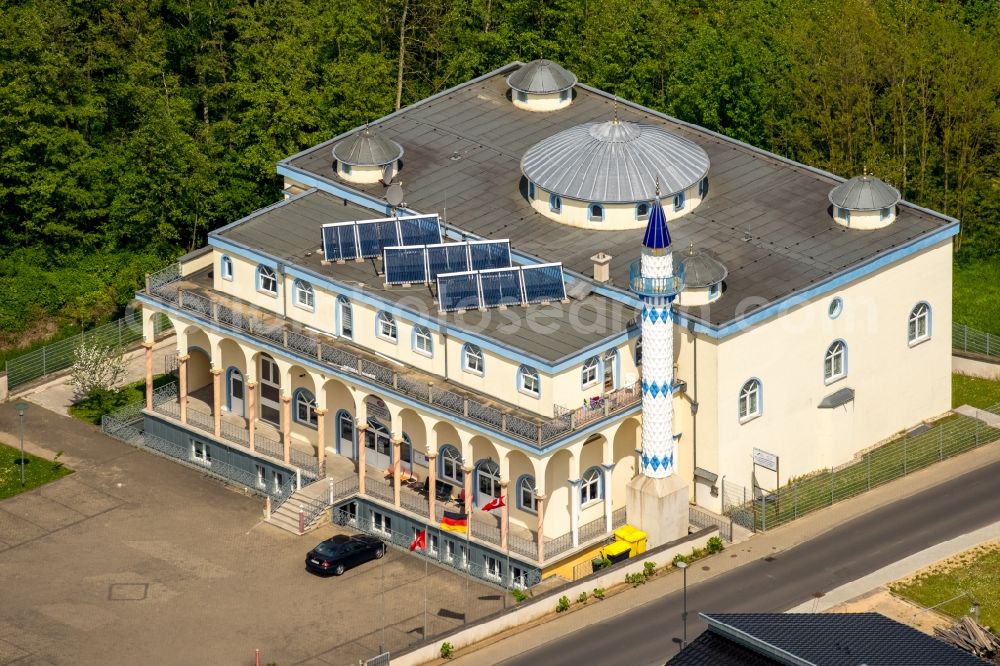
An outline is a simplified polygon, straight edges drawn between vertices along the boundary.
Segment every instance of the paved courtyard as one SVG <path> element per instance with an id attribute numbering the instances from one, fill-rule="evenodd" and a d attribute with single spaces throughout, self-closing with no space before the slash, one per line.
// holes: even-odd
<path id="1" fill-rule="evenodd" d="M 95 428 L 33 405 L 25 416 L 25 446 L 30 452 L 49 457 L 62 449 L 62 459 L 76 474 L 0 503 L 0 664 L 253 664 L 255 647 L 261 649 L 261 663 L 294 664 L 354 664 L 377 653 L 381 645 L 395 650 L 420 638 L 425 622 L 424 589 L 428 594 L 426 617 L 431 635 L 462 624 L 468 598 L 470 621 L 501 608 L 505 600 L 498 591 L 431 564 L 428 577 L 421 559 L 392 549 L 384 559 L 367 563 L 338 578 L 322 579 L 303 569 L 305 551 L 339 529 L 329 525 L 300 538 L 261 522 L 262 501 L 224 486 L 188 468 L 104 436 Z M 0 441 L 17 446 L 17 415 L 11 404 L 0 405 Z"/>

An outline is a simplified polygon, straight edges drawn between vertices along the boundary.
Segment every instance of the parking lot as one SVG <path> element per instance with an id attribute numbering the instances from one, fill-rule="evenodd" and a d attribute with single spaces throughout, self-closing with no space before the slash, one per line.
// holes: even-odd
<path id="1" fill-rule="evenodd" d="M 503 596 L 494 589 L 432 564 L 427 571 L 421 559 L 392 549 L 384 559 L 366 563 L 337 578 L 319 578 L 303 570 L 304 554 L 317 542 L 340 530 L 330 525 L 300 538 L 261 522 L 262 501 L 226 487 L 190 469 L 106 437 L 94 428 L 35 406 L 25 416 L 25 449 L 49 457 L 62 449 L 64 463 L 77 472 L 59 481 L 0 503 L 0 664 L 179 664 L 253 664 L 255 647 L 261 649 L 261 664 L 353 664 L 376 655 L 381 647 L 395 650 L 420 638 L 426 621 L 430 636 L 463 623 L 467 606 L 470 621 L 503 607 Z M 17 416 L 11 404 L 0 405 L 0 442 L 17 445 Z"/>

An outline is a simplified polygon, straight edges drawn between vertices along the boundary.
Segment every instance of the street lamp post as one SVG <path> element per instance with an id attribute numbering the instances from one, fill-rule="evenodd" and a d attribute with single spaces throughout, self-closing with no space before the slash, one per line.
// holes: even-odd
<path id="1" fill-rule="evenodd" d="M 25 484 L 24 463 L 24 450 L 23 417 L 29 406 L 29 403 L 23 402 L 19 402 L 15 405 L 19 418 L 20 444 L 20 456 L 19 460 L 21 484 L 23 488 Z"/>
<path id="2" fill-rule="evenodd" d="M 681 614 L 683 628 L 682 647 L 687 645 L 687 618 L 688 614 L 687 609 L 687 588 L 686 571 L 688 566 L 686 562 L 682 561 L 678 561 L 674 565 L 682 570 L 683 574 L 683 605 L 682 616 Z"/>

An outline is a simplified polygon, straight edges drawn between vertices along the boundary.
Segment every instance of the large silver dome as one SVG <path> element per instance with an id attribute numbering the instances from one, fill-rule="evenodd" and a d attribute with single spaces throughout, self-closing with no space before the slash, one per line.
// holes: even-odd
<path id="1" fill-rule="evenodd" d="M 389 164 L 401 158 L 404 152 L 402 146 L 396 142 L 377 135 L 367 127 L 361 131 L 337 143 L 333 148 L 333 157 L 338 161 L 353 166 L 381 166 Z"/>
<path id="2" fill-rule="evenodd" d="M 533 94 L 545 94 L 559 92 L 573 87 L 577 81 L 577 77 L 559 65 L 548 60 L 534 60 L 524 65 L 507 77 L 508 86 L 517 91 Z"/>
<path id="3" fill-rule="evenodd" d="M 874 176 L 868 175 L 863 175 L 848 180 L 834 187 L 829 194 L 829 200 L 836 207 L 850 210 L 867 211 L 873 211 L 892 207 L 900 201 L 901 197 L 897 190 Z"/>
<path id="4" fill-rule="evenodd" d="M 521 162 L 522 171 L 529 180 L 545 190 L 568 198 L 590 202 L 621 203 L 647 201 L 655 198 L 658 179 L 662 195 L 668 195 L 683 191 L 699 182 L 708 172 L 710 161 L 704 150 L 696 144 L 653 125 L 613 120 L 582 124 L 560 132 L 537 143 L 526 152 Z"/>

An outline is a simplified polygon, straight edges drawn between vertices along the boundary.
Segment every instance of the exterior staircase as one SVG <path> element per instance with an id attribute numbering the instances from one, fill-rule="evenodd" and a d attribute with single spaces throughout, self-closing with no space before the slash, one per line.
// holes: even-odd
<path id="1" fill-rule="evenodd" d="M 272 510 L 267 520 L 270 524 L 297 535 L 302 535 L 318 527 L 325 518 L 330 518 L 327 510 L 330 506 L 327 496 L 320 492 L 327 485 L 317 482 L 302 488 L 291 495 L 276 508 Z M 303 528 L 300 532 L 300 510 L 303 515 Z"/>

